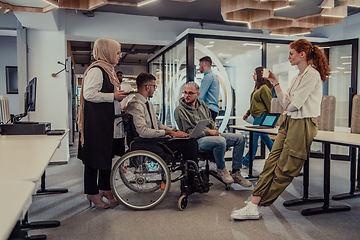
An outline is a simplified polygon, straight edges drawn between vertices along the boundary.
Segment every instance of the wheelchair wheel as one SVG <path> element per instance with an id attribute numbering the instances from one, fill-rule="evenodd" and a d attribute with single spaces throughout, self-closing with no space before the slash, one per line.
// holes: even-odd
<path id="1" fill-rule="evenodd" d="M 187 198 L 187 196 L 185 195 L 181 195 L 178 201 L 178 208 L 182 211 L 186 209 L 188 203 Z"/>
<path id="2" fill-rule="evenodd" d="M 111 173 L 111 185 L 112 191 L 117 200 L 125 206 L 134 210 L 145 210 L 153 208 L 161 202 L 166 196 L 170 189 L 171 181 L 171 175 L 166 163 L 157 155 L 151 152 L 143 150 L 138 150 L 127 153 L 116 162 Z"/>

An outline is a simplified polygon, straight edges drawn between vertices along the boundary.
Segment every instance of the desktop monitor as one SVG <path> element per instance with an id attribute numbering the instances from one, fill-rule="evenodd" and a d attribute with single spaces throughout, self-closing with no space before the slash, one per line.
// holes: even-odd
<path id="1" fill-rule="evenodd" d="M 37 78 L 38 77 L 35 77 L 31 80 L 30 80 L 26 88 L 26 90 L 24 94 L 24 112 L 20 114 L 16 115 L 12 118 L 12 122 L 15 123 L 35 123 L 33 122 L 27 122 L 29 121 L 24 122 L 20 122 L 21 119 L 27 115 L 29 111 L 35 111 L 36 96 Z"/>
<path id="2" fill-rule="evenodd" d="M 26 94 L 25 92 L 26 97 L 25 102 L 25 106 L 27 109 L 27 111 L 35 111 L 36 95 L 36 91 L 37 79 L 35 76 L 29 83 L 27 87 L 26 88 Z"/>

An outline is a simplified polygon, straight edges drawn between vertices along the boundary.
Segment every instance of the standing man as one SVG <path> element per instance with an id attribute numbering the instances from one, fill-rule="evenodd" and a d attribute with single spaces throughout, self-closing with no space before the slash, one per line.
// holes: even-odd
<path id="1" fill-rule="evenodd" d="M 122 124 L 122 119 L 119 117 L 115 119 L 114 124 L 114 132 L 113 155 L 122 156 L 125 152 L 125 133 L 123 123 Z M 125 110 L 126 107 L 128 102 L 132 99 L 133 95 L 127 95 L 121 102 L 117 101 L 114 101 L 115 111 L 115 115 L 121 114 L 121 112 Z M 119 80 L 120 84 L 119 90 L 123 90 L 127 92 L 131 91 L 133 89 L 132 88 L 130 84 L 123 81 L 123 73 L 119 70 L 116 75 L 117 75 L 117 79 Z"/>
<path id="2" fill-rule="evenodd" d="M 201 82 L 199 99 L 205 102 L 206 106 L 207 105 L 211 112 L 211 116 L 213 120 L 214 121 L 219 112 L 219 107 L 218 103 L 220 87 L 219 89 L 219 81 L 216 75 L 212 72 L 211 68 L 212 62 L 211 58 L 209 56 L 205 56 L 199 60 L 199 67 L 201 73 L 204 73 L 204 76 Z"/>
<path id="3" fill-rule="evenodd" d="M 252 183 L 244 178 L 239 171 L 242 167 L 242 162 L 244 150 L 244 145 L 245 141 L 243 135 L 236 133 L 226 133 L 220 134 L 215 126 L 215 122 L 211 120 L 211 113 L 209 109 L 202 100 L 198 100 L 199 92 L 199 86 L 194 82 L 189 82 L 185 84 L 184 92 L 184 96 L 179 100 L 179 104 L 175 110 L 175 120 L 180 130 L 190 134 L 200 120 L 210 119 L 209 124 L 204 129 L 201 137 L 197 139 L 199 146 L 199 150 L 213 151 L 214 156 L 217 167 L 217 173 L 226 184 L 230 184 L 235 182 L 245 187 L 251 187 Z M 224 158 L 227 147 L 233 147 L 232 168 L 231 174 L 230 175 L 225 166 L 225 160 Z"/>
<path id="4" fill-rule="evenodd" d="M 126 91 L 132 91 L 132 86 L 128 83 L 123 81 L 123 73 L 120 71 L 117 72 L 117 77 L 120 83 L 120 89 Z M 133 96 L 132 95 L 128 95 L 122 102 L 121 100 L 121 106 L 123 110 L 126 108 L 127 103 L 131 100 Z"/>

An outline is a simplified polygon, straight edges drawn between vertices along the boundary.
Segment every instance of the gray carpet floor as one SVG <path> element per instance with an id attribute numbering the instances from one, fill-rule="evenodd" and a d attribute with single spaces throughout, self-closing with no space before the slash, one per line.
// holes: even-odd
<path id="1" fill-rule="evenodd" d="M 44 220 L 61 220 L 61 227 L 29 231 L 29 235 L 46 234 L 48 240 L 67 239 L 106 239 L 233 239 L 265 239 L 269 240 L 292 239 L 360 239 L 360 198 L 355 198 L 339 201 L 331 201 L 331 205 L 337 205 L 342 204 L 351 206 L 351 211 L 316 215 L 312 216 L 302 216 L 300 210 L 311 207 L 320 207 L 323 203 L 317 203 L 293 207 L 283 207 L 283 201 L 302 197 L 302 177 L 296 178 L 271 207 L 262 208 L 263 217 L 259 220 L 245 221 L 232 221 L 230 217 L 232 210 L 242 207 L 251 194 L 252 188 L 244 188 L 234 183 L 230 190 L 226 191 L 223 184 L 211 177 L 211 182 L 215 183 L 209 192 L 204 194 L 195 193 L 188 198 L 188 206 L 184 211 L 180 211 L 176 205 L 180 194 L 179 183 L 173 183 L 169 193 L 162 203 L 153 209 L 145 211 L 133 211 L 121 205 L 113 209 L 101 210 L 90 208 L 83 192 L 83 166 L 81 161 L 76 158 L 76 147 L 71 147 L 71 159 L 67 165 L 49 165 L 46 172 L 46 185 L 48 189 L 60 187 L 68 188 L 69 193 L 33 197 L 33 202 L 29 210 L 29 222 Z M 349 192 L 349 162 L 332 160 L 331 165 L 331 195 Z M 310 159 L 310 196 L 323 196 L 323 159 Z M 254 164 L 255 174 L 262 170 L 264 160 L 256 160 Z M 231 162 L 227 162 L 227 168 L 231 170 Z M 242 170 L 243 175 L 247 175 L 247 170 Z M 253 181 L 254 186 L 257 181 Z"/>

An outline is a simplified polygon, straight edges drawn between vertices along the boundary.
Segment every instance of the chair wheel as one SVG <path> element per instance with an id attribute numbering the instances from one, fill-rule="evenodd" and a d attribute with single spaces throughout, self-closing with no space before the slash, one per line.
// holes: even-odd
<path id="1" fill-rule="evenodd" d="M 185 208 L 186 210 L 187 204 L 187 197 L 186 195 L 182 195 L 182 197 L 181 195 L 178 201 L 178 207 L 182 212 Z"/>
<path id="2" fill-rule="evenodd" d="M 226 185 L 225 190 L 228 190 L 226 191 L 230 190 L 231 185 L 230 187 L 230 185 Z"/>

